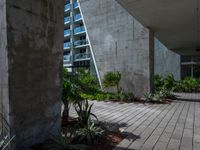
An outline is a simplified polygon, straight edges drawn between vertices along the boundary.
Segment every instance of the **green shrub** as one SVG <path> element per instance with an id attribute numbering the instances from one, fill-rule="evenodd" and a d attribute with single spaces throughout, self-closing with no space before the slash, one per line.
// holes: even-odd
<path id="1" fill-rule="evenodd" d="M 183 92 L 200 92 L 200 82 L 196 79 L 191 77 L 187 77 L 182 80 L 178 81 L 175 80 L 173 76 L 174 75 L 169 75 L 165 77 L 159 76 L 160 75 L 155 75 L 154 80 L 154 84 L 156 92 L 157 91 L 165 90 L 166 91 L 170 91 L 174 92 L 172 91 Z"/>
<path id="2" fill-rule="evenodd" d="M 99 141 L 102 136 L 104 132 L 105 131 L 100 128 L 101 127 L 94 126 L 96 125 L 92 122 L 88 120 L 88 121 L 87 125 L 83 128 L 78 129 L 76 133 L 76 138 L 74 138 L 78 140 L 78 142 L 82 143 L 93 144 Z"/>
<path id="3" fill-rule="evenodd" d="M 105 77 L 104 78 L 103 83 L 105 87 L 111 87 L 116 86 L 117 87 L 117 91 L 119 94 L 120 90 L 119 83 L 121 79 L 121 74 L 118 72 L 109 72 L 103 76 Z"/>
<path id="4" fill-rule="evenodd" d="M 89 73 L 89 71 L 84 70 L 80 69 L 77 75 L 78 75 L 79 80 L 80 80 L 79 84 L 80 84 L 82 88 L 82 92 L 87 93 L 95 93 L 99 91 L 100 89 L 100 87 L 97 80 L 94 76 Z"/>
<path id="5" fill-rule="evenodd" d="M 191 77 L 187 77 L 177 83 L 175 90 L 179 92 L 196 92 L 200 91 L 200 85 L 199 81 Z"/>
<path id="6" fill-rule="evenodd" d="M 99 101 L 108 99 L 107 98 L 107 94 L 105 93 L 98 92 L 96 93 L 91 94 L 83 93 L 81 94 L 82 98 L 86 99 L 87 100 L 98 100 Z"/>
<path id="7" fill-rule="evenodd" d="M 155 75 L 154 78 L 154 82 L 155 90 L 158 91 L 162 89 L 164 84 L 164 81 L 163 77 L 159 75 Z M 146 92 L 146 94 L 147 94 L 147 93 Z"/>
<path id="8" fill-rule="evenodd" d="M 176 85 L 176 82 L 173 75 L 169 75 L 164 78 L 164 83 L 163 88 L 167 90 L 173 91 Z"/>

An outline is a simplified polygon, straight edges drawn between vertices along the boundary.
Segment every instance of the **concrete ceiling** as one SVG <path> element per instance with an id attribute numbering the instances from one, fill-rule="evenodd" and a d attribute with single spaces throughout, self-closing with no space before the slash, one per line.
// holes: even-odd
<path id="1" fill-rule="evenodd" d="M 124 8 L 140 22 L 145 26 L 150 28 L 155 32 L 155 36 L 162 42 L 170 49 L 179 51 L 181 50 L 193 50 L 200 49 L 200 0 L 117 0 Z"/>

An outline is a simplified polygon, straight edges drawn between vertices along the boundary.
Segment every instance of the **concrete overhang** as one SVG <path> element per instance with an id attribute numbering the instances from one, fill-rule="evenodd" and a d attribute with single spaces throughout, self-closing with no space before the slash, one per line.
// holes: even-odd
<path id="1" fill-rule="evenodd" d="M 156 37 L 170 49 L 179 52 L 182 50 L 187 51 L 192 51 L 192 53 L 200 53 L 199 48 L 200 50 L 200 0 L 117 0 L 129 13 L 145 26 L 153 30 Z"/>

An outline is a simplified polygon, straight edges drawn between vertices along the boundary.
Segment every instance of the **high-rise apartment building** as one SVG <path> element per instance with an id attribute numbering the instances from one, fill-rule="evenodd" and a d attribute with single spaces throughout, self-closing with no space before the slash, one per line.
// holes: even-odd
<path id="1" fill-rule="evenodd" d="M 86 35 L 86 30 L 81 12 L 77 1 L 75 0 L 66 0 L 64 8 L 65 17 L 64 20 L 64 66 L 67 68 L 70 73 L 71 71 L 81 67 L 82 68 L 90 69 L 91 65 L 91 55 L 89 43 L 87 33 Z"/>

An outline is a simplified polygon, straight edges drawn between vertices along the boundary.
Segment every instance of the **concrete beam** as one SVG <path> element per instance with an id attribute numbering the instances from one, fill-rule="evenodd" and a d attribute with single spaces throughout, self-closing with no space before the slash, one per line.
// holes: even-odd
<path id="1" fill-rule="evenodd" d="M 133 16 L 139 20 L 144 26 L 149 27 L 155 32 L 155 36 L 170 49 L 172 50 L 186 48 L 200 48 L 200 10 L 199 12 L 200 6 L 200 0 L 181 0 L 183 1 L 177 0 L 172 0 L 174 1 L 168 0 L 163 1 L 157 0 L 116 0 Z"/>

